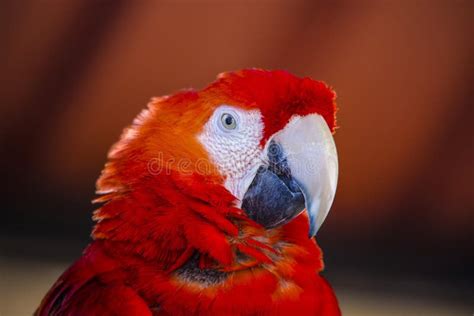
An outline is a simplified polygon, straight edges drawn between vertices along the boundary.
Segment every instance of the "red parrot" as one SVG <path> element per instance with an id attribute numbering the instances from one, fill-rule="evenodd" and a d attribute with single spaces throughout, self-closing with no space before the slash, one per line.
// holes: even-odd
<path id="1" fill-rule="evenodd" d="M 54 283 L 34 315 L 326 315 L 340 315 L 337 299 L 329 284 L 319 273 L 323 269 L 322 252 L 313 238 L 328 213 L 335 194 L 338 169 L 337 155 L 332 135 L 335 128 L 335 94 L 326 84 L 307 78 L 299 78 L 287 72 L 249 69 L 219 75 L 216 81 L 200 91 L 187 90 L 168 96 L 152 99 L 148 106 L 123 133 L 120 139 L 109 152 L 108 160 L 97 183 L 99 209 L 94 212 L 95 226 L 91 235 L 92 240 L 78 260 Z"/>

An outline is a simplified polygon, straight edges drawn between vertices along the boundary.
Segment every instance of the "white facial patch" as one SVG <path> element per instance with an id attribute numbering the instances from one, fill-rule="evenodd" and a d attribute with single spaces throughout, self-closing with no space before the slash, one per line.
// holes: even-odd
<path id="1" fill-rule="evenodd" d="M 261 162 L 262 149 L 260 143 L 263 133 L 263 124 L 260 111 L 256 110 L 247 111 L 228 105 L 221 105 L 214 112 L 201 133 L 198 138 L 208 152 L 210 157 L 220 172 L 225 178 L 225 187 L 240 201 L 254 177 Z"/>

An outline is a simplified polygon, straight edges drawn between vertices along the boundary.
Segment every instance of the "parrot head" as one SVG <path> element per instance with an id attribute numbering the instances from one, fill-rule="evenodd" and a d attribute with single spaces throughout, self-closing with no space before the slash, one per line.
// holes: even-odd
<path id="1" fill-rule="evenodd" d="M 205 243 L 214 243 L 210 236 L 221 229 L 235 235 L 238 230 L 226 221 L 232 211 L 268 230 L 285 225 L 306 210 L 309 223 L 309 237 L 314 236 L 328 213 L 335 195 L 338 171 L 337 155 L 332 135 L 335 128 L 335 93 L 323 83 L 307 78 L 299 78 L 285 71 L 268 71 L 256 69 L 248 69 L 240 71 L 221 74 L 216 81 L 200 91 L 189 90 L 151 100 L 149 105 L 124 132 L 120 140 L 110 151 L 109 160 L 98 182 L 98 193 L 103 194 L 97 201 L 108 202 L 94 215 L 98 223 L 94 234 L 96 238 L 137 239 L 144 243 L 154 235 L 180 247 L 191 239 L 195 241 L 194 248 L 203 248 Z M 172 240 L 165 238 L 170 230 L 180 231 Z"/>
<path id="2" fill-rule="evenodd" d="M 225 179 L 224 185 L 236 198 L 238 204 L 250 218 L 265 227 L 270 228 L 285 224 L 306 209 L 310 220 L 310 236 L 314 236 L 328 213 L 335 194 L 338 169 L 337 155 L 332 135 L 335 124 L 335 116 L 334 93 L 325 85 L 308 78 L 300 79 L 284 71 L 245 70 L 237 73 L 223 74 L 217 82 L 205 91 L 214 95 L 216 90 L 225 92 L 225 97 L 213 109 L 212 113 L 198 137 L 211 159 Z"/>

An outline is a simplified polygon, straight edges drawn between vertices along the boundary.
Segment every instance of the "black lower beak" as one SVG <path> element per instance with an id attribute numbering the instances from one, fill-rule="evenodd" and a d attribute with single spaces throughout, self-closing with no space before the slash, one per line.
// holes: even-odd
<path id="1" fill-rule="evenodd" d="M 290 169 L 284 152 L 280 145 L 273 141 L 270 142 L 268 150 L 268 164 L 260 166 L 255 176 L 243 198 L 242 203 L 242 208 L 250 218 L 265 227 L 270 228 L 285 224 L 303 211 L 305 207 L 305 201 L 304 196 L 297 182 L 292 178 Z"/>

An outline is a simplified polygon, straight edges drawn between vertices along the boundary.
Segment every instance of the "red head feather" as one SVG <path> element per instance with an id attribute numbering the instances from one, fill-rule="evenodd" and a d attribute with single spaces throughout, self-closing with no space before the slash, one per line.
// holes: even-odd
<path id="1" fill-rule="evenodd" d="M 237 103 L 246 108 L 258 108 L 262 114 L 265 128 L 263 141 L 267 140 L 270 136 L 284 127 L 292 115 L 299 115 L 303 116 L 310 113 L 316 113 L 323 116 L 332 132 L 336 126 L 335 114 L 337 109 L 334 102 L 335 94 L 326 84 L 309 78 L 299 78 L 285 71 L 266 71 L 258 69 L 248 69 L 241 71 L 221 74 L 218 80 L 202 92 L 206 94 L 209 93 L 218 95 L 222 93 L 229 99 L 230 104 Z"/>

